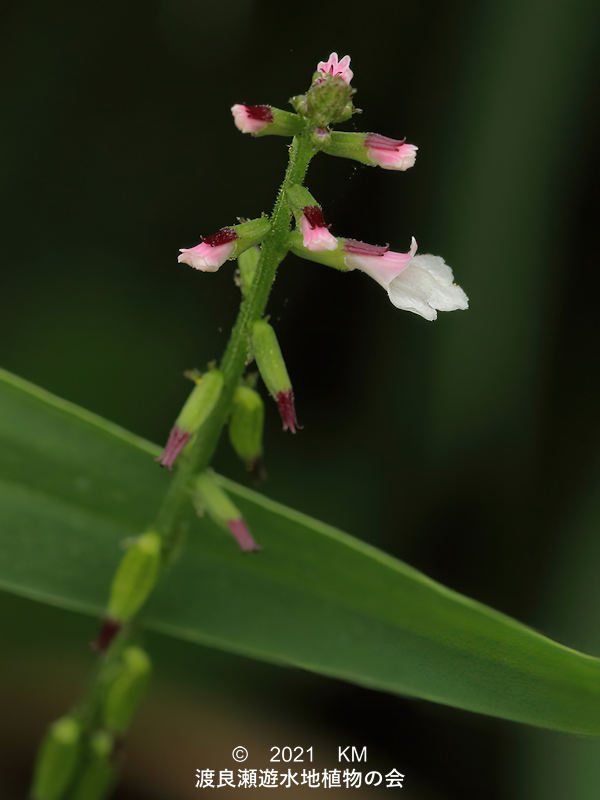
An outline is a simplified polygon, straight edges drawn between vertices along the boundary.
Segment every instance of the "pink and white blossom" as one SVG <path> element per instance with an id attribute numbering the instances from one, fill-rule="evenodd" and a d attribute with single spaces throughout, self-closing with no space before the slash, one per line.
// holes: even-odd
<path id="1" fill-rule="evenodd" d="M 327 230 L 330 226 L 326 224 L 321 210 L 318 205 L 304 207 L 301 217 L 301 227 L 304 247 L 315 252 L 333 250 L 337 248 L 338 244 L 337 239 Z"/>
<path id="2" fill-rule="evenodd" d="M 416 158 L 418 147 L 414 145 L 406 143 L 404 139 L 398 140 L 383 136 L 379 134 L 369 133 L 365 138 L 364 144 L 367 149 L 367 156 L 373 163 L 385 169 L 404 171 L 408 169 L 414 165 Z"/>
<path id="3" fill-rule="evenodd" d="M 235 104 L 231 109 L 236 127 L 243 133 L 255 133 L 267 127 L 267 125 L 273 122 L 273 113 L 270 107 L 265 105 L 252 106 L 241 104 Z"/>
<path id="4" fill-rule="evenodd" d="M 344 250 L 347 254 L 344 260 L 348 269 L 358 269 L 366 273 L 386 289 L 391 302 L 397 308 L 415 313 L 430 321 L 437 319 L 437 311 L 464 310 L 468 308 L 468 298 L 462 288 L 453 282 L 453 272 L 441 257 L 428 254 L 416 255 L 417 243 L 413 237 L 409 253 L 398 253 L 390 251 L 388 247 L 379 247 L 349 239 L 345 241 Z"/>
<path id="5" fill-rule="evenodd" d="M 338 60 L 338 54 L 335 52 L 331 53 L 327 62 L 320 61 L 317 66 L 317 71 L 334 76 L 339 76 L 348 84 L 350 84 L 354 74 L 350 67 L 350 56 L 346 55 L 340 60 Z"/>
<path id="6" fill-rule="evenodd" d="M 233 253 L 238 236 L 232 228 L 224 228 L 207 238 L 194 247 L 180 249 L 180 254 L 178 258 L 178 263 L 184 263 L 195 269 L 207 272 L 216 272 Z"/>

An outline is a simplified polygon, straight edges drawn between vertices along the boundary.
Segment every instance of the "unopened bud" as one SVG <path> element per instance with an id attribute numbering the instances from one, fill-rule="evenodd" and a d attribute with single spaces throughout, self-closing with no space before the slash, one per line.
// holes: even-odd
<path id="1" fill-rule="evenodd" d="M 53 723 L 42 742 L 34 769 L 32 800 L 60 800 L 71 782 L 79 759 L 81 746 L 81 725 L 74 717 L 63 717 Z"/>
<path id="2" fill-rule="evenodd" d="M 306 95 L 306 103 L 307 115 L 312 125 L 323 128 L 331 123 L 337 123 L 345 121 L 351 117 L 354 111 L 352 96 L 355 91 L 340 75 L 323 74 L 318 72 L 311 86 Z"/>
<path id="3" fill-rule="evenodd" d="M 171 469 L 176 459 L 191 438 L 199 429 L 212 412 L 220 396 L 223 384 L 223 374 L 217 370 L 211 370 L 196 380 L 197 384 L 188 397 L 170 433 L 167 443 L 161 456 L 156 459 L 162 466 L 166 466 Z"/>
<path id="4" fill-rule="evenodd" d="M 97 731 L 91 736 L 87 756 L 75 783 L 75 788 L 69 795 L 69 800 L 103 800 L 115 776 L 115 771 L 111 761 L 114 748 L 114 738 L 105 731 Z"/>
<path id="5" fill-rule="evenodd" d="M 229 437 L 232 445 L 237 454 L 246 464 L 247 468 L 251 470 L 255 468 L 262 454 L 262 447 L 264 416 L 264 406 L 260 395 L 254 390 L 247 386 L 238 386 L 235 390 L 232 413 L 229 424 Z"/>
<path id="6" fill-rule="evenodd" d="M 143 605 L 154 587 L 158 577 L 161 559 L 161 537 L 155 531 L 148 531 L 135 540 L 128 549 L 123 557 L 112 582 L 107 613 L 108 618 L 119 623 L 124 623 L 131 619 Z"/>
<path id="7" fill-rule="evenodd" d="M 102 711 L 103 723 L 106 728 L 115 735 L 123 735 L 129 727 L 132 718 L 141 700 L 148 683 L 151 673 L 151 662 L 145 651 L 138 647 L 131 646 L 124 649 L 119 670 L 110 684 L 107 691 Z"/>
<path id="8" fill-rule="evenodd" d="M 267 105 L 252 106 L 243 104 L 235 104 L 231 109 L 236 127 L 243 133 L 249 133 L 255 136 L 275 135 L 288 136 L 294 136 L 303 129 L 303 121 L 298 115 Z"/>
<path id="9" fill-rule="evenodd" d="M 252 330 L 252 346 L 255 359 L 264 382 L 269 392 L 277 402 L 283 425 L 283 430 L 289 430 L 294 434 L 299 427 L 296 416 L 292 386 L 276 335 L 272 327 L 264 319 L 254 323 Z"/>
<path id="10" fill-rule="evenodd" d="M 398 140 L 372 133 L 351 133 L 334 131 L 322 145 L 323 151 L 330 155 L 351 159 L 372 166 L 377 166 L 391 170 L 405 171 L 414 165 L 418 148 L 414 145 L 406 143 L 404 139 Z"/>
<path id="11" fill-rule="evenodd" d="M 248 293 L 253 281 L 260 257 L 260 247 L 251 247 L 238 256 L 238 262 L 242 294 L 246 296 Z"/>
<path id="12" fill-rule="evenodd" d="M 207 512 L 213 521 L 220 527 L 229 531 L 237 542 L 241 550 L 245 552 L 258 552 L 261 548 L 254 540 L 239 510 L 217 483 L 211 472 L 205 471 L 196 478 L 193 487 L 193 500 L 198 513 Z"/>

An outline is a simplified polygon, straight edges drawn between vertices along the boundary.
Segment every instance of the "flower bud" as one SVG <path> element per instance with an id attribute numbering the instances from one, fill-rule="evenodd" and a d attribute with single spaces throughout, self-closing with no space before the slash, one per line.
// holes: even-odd
<path id="1" fill-rule="evenodd" d="M 181 248 L 178 263 L 184 263 L 196 269 L 206 272 L 215 272 L 228 260 L 233 259 L 246 249 L 260 242 L 270 229 L 270 220 L 266 217 L 262 217 L 239 224 L 223 228 L 208 237 L 204 237 L 201 243 L 191 248 Z"/>
<path id="2" fill-rule="evenodd" d="M 103 724 L 111 733 L 118 736 L 124 734 L 130 726 L 131 720 L 141 700 L 148 683 L 151 672 L 151 662 L 145 651 L 138 647 L 131 646 L 124 649 L 119 670 L 113 680 L 108 687 L 102 711 Z"/>
<path id="3" fill-rule="evenodd" d="M 218 370 L 212 370 L 195 380 L 196 384 L 185 403 L 171 430 L 167 443 L 161 456 L 156 459 L 161 465 L 171 470 L 175 461 L 192 436 L 196 433 L 212 412 L 221 394 L 223 383 L 223 374 Z"/>
<path id="4" fill-rule="evenodd" d="M 296 433 L 296 428 L 300 428 L 297 421 L 291 383 L 276 335 L 272 327 L 264 319 L 254 323 L 252 330 L 252 346 L 255 359 L 266 387 L 277 403 L 282 421 L 284 431 L 289 429 L 292 433 Z"/>
<path id="5" fill-rule="evenodd" d="M 65 716 L 54 722 L 47 733 L 42 742 L 34 769 L 32 800 L 60 800 L 71 782 L 80 756 L 81 727 L 79 722 L 73 717 Z"/>
<path id="6" fill-rule="evenodd" d="M 233 402 L 233 409 L 229 424 L 229 435 L 230 441 L 237 455 L 245 462 L 248 469 L 253 470 L 256 466 L 262 454 L 262 446 L 264 415 L 264 406 L 260 395 L 253 389 L 247 386 L 238 386 L 235 391 Z"/>
<path id="7" fill-rule="evenodd" d="M 261 548 L 254 540 L 251 533 L 242 517 L 241 513 L 217 483 L 212 473 L 207 470 L 198 476 L 193 485 L 193 500 L 197 511 L 200 515 L 206 511 L 214 522 L 220 527 L 228 530 L 233 536 L 242 551 L 247 552 L 258 552 Z"/>
<path id="8" fill-rule="evenodd" d="M 414 145 L 406 143 L 404 139 L 398 140 L 372 133 L 351 133 L 334 131 L 322 144 L 323 151 L 330 155 L 352 159 L 371 166 L 379 166 L 385 169 L 405 171 L 414 165 L 418 148 Z"/>
<path id="9" fill-rule="evenodd" d="M 231 109 L 236 127 L 243 133 L 249 133 L 255 136 L 275 135 L 288 136 L 294 136 L 302 130 L 303 122 L 299 115 L 266 105 L 253 106 L 242 104 L 235 104 Z"/>
<path id="10" fill-rule="evenodd" d="M 352 100 L 354 91 L 346 81 L 339 75 L 325 75 L 317 72 L 317 76 L 306 95 L 306 107 L 307 115 L 312 124 L 318 127 L 324 127 L 332 123 L 337 123 L 345 121 L 351 117 L 354 111 Z"/>
<path id="11" fill-rule="evenodd" d="M 246 297 L 252 284 L 258 263 L 260 258 L 260 247 L 251 247 L 238 256 L 238 264 L 240 276 L 240 281 L 242 293 Z"/>
<path id="12" fill-rule="evenodd" d="M 87 757 L 76 781 L 74 790 L 69 794 L 69 800 L 103 800 L 114 778 L 115 771 L 111 762 L 111 758 L 114 750 L 114 739 L 108 732 L 99 730 L 94 733 L 90 740 Z"/>
<path id="13" fill-rule="evenodd" d="M 155 531 L 148 531 L 135 540 L 128 549 L 118 567 L 112 583 L 107 613 L 108 618 L 121 624 L 131 619 L 143 605 L 154 587 L 158 577 L 161 559 L 161 537 Z"/>

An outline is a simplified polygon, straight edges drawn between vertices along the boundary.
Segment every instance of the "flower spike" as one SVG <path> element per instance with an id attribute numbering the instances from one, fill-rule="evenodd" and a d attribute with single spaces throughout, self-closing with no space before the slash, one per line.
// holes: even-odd
<path id="1" fill-rule="evenodd" d="M 354 74 L 349 65 L 351 60 L 350 56 L 346 55 L 340 60 L 338 60 L 338 54 L 332 51 L 327 62 L 320 61 L 317 66 L 317 71 L 334 76 L 339 76 L 348 84 L 350 84 Z"/>

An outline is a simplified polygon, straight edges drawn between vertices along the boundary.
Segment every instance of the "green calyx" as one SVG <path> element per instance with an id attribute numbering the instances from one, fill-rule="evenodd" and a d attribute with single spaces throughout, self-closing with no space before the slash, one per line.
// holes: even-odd
<path id="1" fill-rule="evenodd" d="M 78 762 L 81 748 L 81 725 L 74 717 L 66 716 L 54 722 L 43 740 L 35 767 L 32 792 L 32 800 L 60 800 L 71 782 Z"/>
<path id="2" fill-rule="evenodd" d="M 343 248 L 344 239 L 338 239 L 338 245 L 337 249 L 329 251 L 314 251 L 304 247 L 302 235 L 299 231 L 293 231 L 289 233 L 288 244 L 289 249 L 296 255 L 304 259 L 332 267 L 341 271 L 349 271 L 345 263 L 345 256 Z"/>
<path id="3" fill-rule="evenodd" d="M 79 773 L 73 790 L 69 795 L 69 800 L 102 800 L 111 786 L 115 778 L 115 771 L 111 759 L 114 749 L 114 738 L 104 730 L 98 730 L 91 736 L 84 763 Z"/>
<path id="4" fill-rule="evenodd" d="M 252 350 L 262 378 L 270 394 L 277 400 L 278 394 L 288 392 L 291 388 L 291 383 L 278 341 L 272 326 L 264 320 L 259 320 L 253 324 L 251 338 Z"/>
<path id="5" fill-rule="evenodd" d="M 118 670 L 107 690 L 102 711 L 103 724 L 108 731 L 115 735 L 121 735 L 126 731 L 146 689 L 151 673 L 151 662 L 144 650 L 135 646 L 130 646 L 123 651 Z"/>
<path id="6" fill-rule="evenodd" d="M 252 133 L 252 136 L 259 137 L 270 135 L 293 136 L 301 132 L 305 124 L 302 118 L 297 114 L 282 110 L 272 106 L 268 106 L 273 117 L 272 122 L 268 123 L 265 127 Z"/>
<path id="7" fill-rule="evenodd" d="M 154 587 L 158 578 L 161 560 L 161 537 L 155 531 L 148 531 L 136 539 L 127 550 L 120 563 L 112 583 L 107 613 L 109 619 L 122 623 L 127 622 L 143 605 Z"/>
<path id="8" fill-rule="evenodd" d="M 341 132 L 333 131 L 329 137 L 323 140 L 322 146 L 322 150 L 329 155 L 355 160 L 370 166 L 374 166 L 374 162 L 369 159 L 365 145 L 367 134 L 363 133 Z"/>
<path id="9" fill-rule="evenodd" d="M 190 394 L 175 422 L 175 426 L 185 433 L 195 434 L 212 412 L 220 396 L 223 385 L 223 375 L 219 370 L 213 369 L 196 379 L 196 385 Z"/>
<path id="10" fill-rule="evenodd" d="M 229 439 L 236 453 L 246 465 L 248 469 L 252 469 L 262 454 L 262 447 L 264 420 L 264 404 L 259 394 L 253 389 L 247 386 L 241 385 L 236 388 L 234 395 L 232 412 L 229 424 Z"/>
<path id="11" fill-rule="evenodd" d="M 246 250 L 238 256 L 238 265 L 239 269 L 240 285 L 243 296 L 247 296 L 253 281 L 256 270 L 260 257 L 260 248 L 255 246 Z"/>
<path id="12" fill-rule="evenodd" d="M 241 513 L 217 483 L 211 471 L 207 469 L 195 478 L 192 489 L 192 498 L 198 514 L 208 513 L 212 520 L 221 527 L 226 528 L 229 521 L 241 518 Z"/>

